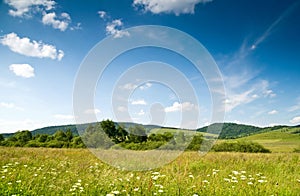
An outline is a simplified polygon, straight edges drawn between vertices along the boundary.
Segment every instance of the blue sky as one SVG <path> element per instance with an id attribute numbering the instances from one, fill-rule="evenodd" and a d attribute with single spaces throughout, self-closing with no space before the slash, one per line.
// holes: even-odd
<path id="1" fill-rule="evenodd" d="M 77 116 L 73 112 L 73 92 L 77 74 L 85 57 L 94 46 L 108 36 L 115 40 L 131 36 L 127 28 L 143 25 L 160 25 L 177 29 L 190 35 L 200 42 L 215 60 L 222 75 L 226 96 L 223 101 L 226 113 L 224 118 L 225 122 L 233 122 L 264 126 L 279 124 L 295 125 L 300 123 L 300 24 L 300 1 L 291 0 L 241 1 L 193 0 L 186 1 L 176 0 L 172 1 L 152 0 L 114 0 L 66 1 L 44 0 L 21 1 L 17 0 L 3 0 L 0 5 L 0 133 L 27 129 L 31 130 L 45 126 L 76 123 Z M 191 127 L 188 122 L 180 123 L 183 115 L 193 118 L 199 113 L 197 126 L 203 126 L 212 123 L 212 107 L 211 94 L 214 89 L 208 89 L 205 79 L 193 66 L 190 61 L 171 51 L 153 47 L 147 47 L 128 51 L 112 61 L 98 81 L 94 94 L 94 107 L 86 109 L 85 114 L 95 114 L 98 120 L 109 118 L 118 121 L 131 121 L 145 123 L 162 124 L 166 126 Z M 181 100 L 171 88 L 158 82 L 146 82 L 138 86 L 133 83 L 141 79 L 138 75 L 125 79 L 126 83 L 118 83 L 129 70 L 144 62 L 150 62 L 142 66 L 155 66 L 154 62 L 167 63 L 166 71 L 156 70 L 158 74 L 172 74 L 172 67 L 185 76 L 195 91 L 198 100 Z M 113 108 L 115 98 L 121 97 L 121 93 L 126 90 L 130 91 L 130 97 L 126 101 L 127 105 Z M 122 116 L 122 112 L 129 112 L 130 118 Z"/>

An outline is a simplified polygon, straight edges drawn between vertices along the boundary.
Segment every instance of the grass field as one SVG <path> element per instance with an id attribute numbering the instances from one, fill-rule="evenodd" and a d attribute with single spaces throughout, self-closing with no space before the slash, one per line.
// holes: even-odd
<path id="1" fill-rule="evenodd" d="M 209 153 L 203 156 L 196 152 L 186 152 L 171 163 L 153 171 L 136 172 L 132 171 L 123 171 L 112 167 L 102 162 L 86 149 L 57 149 L 35 148 L 0 148 L 0 195 L 192 195 L 295 195 L 300 195 L 300 154 L 294 153 L 254 154 L 230 153 Z"/>
<path id="2" fill-rule="evenodd" d="M 300 135 L 299 133 L 295 134 L 294 132 L 299 130 L 299 128 L 283 128 L 277 130 L 254 135 L 238 139 L 238 140 L 245 141 L 251 141 L 256 142 L 261 144 L 265 147 L 269 149 L 273 152 L 292 152 L 296 149 L 300 149 Z"/>

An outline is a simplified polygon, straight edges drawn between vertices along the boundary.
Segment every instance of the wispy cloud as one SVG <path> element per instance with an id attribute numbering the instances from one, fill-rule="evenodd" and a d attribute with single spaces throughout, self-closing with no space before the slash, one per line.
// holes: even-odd
<path id="1" fill-rule="evenodd" d="M 292 106 L 289 108 L 288 107 L 288 112 L 293 112 L 299 110 L 300 110 L 300 98 L 299 96 L 296 100 L 296 104 Z"/>
<path id="2" fill-rule="evenodd" d="M 299 4 L 299 1 L 297 1 L 297 2 L 293 4 L 289 7 L 273 22 L 266 30 L 262 35 L 257 38 L 251 47 L 251 50 L 254 50 L 270 36 L 273 32 L 276 27 L 285 19 L 292 13 Z"/>
<path id="3" fill-rule="evenodd" d="M 149 11 L 153 13 L 153 14 L 168 13 L 173 13 L 178 16 L 178 15 L 183 14 L 193 14 L 195 11 L 195 6 L 200 3 L 207 3 L 213 1 L 211 0 L 174 0 L 170 1 L 166 0 L 133 0 L 133 5 L 136 9 L 140 9 L 144 12 L 148 12 Z"/>
<path id="4" fill-rule="evenodd" d="M 35 76 L 34 69 L 31 65 L 27 64 L 13 64 L 9 66 L 9 69 L 13 72 L 14 72 L 15 75 L 18 76 L 25 78 L 30 78 Z"/>
<path id="5" fill-rule="evenodd" d="M 279 113 L 278 112 L 277 110 L 273 110 L 267 113 L 270 115 L 274 115 Z"/>
<path id="6" fill-rule="evenodd" d="M 145 90 L 152 87 L 152 84 L 148 82 L 147 83 L 139 87 L 141 90 Z"/>
<path id="7" fill-rule="evenodd" d="M 0 43 L 5 46 L 8 46 L 10 50 L 19 54 L 26 55 L 24 56 L 43 58 L 48 58 L 61 60 L 64 56 L 64 52 L 61 50 L 57 50 L 55 46 L 47 44 L 44 43 L 40 41 L 30 40 L 29 38 L 25 37 L 21 38 L 15 33 L 11 33 L 6 35 L 1 38 Z"/>

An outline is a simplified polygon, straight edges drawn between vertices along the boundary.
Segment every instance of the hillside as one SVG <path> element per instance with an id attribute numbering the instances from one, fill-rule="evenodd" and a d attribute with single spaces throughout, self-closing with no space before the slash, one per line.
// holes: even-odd
<path id="1" fill-rule="evenodd" d="M 271 150 L 273 152 L 292 152 L 296 149 L 300 149 L 300 128 L 296 127 L 285 127 L 275 130 L 271 131 L 253 135 L 237 139 L 235 140 L 240 141 L 251 141 L 256 142 Z"/>
<path id="2" fill-rule="evenodd" d="M 257 133 L 258 133 L 264 130 L 266 128 L 254 127 L 256 126 L 238 124 L 232 123 L 224 123 L 223 126 L 219 123 L 216 123 L 196 130 L 199 132 L 207 133 L 208 132 L 212 134 L 218 134 L 218 133 L 220 126 L 222 126 L 222 130 L 219 136 L 219 139 L 231 139 L 236 138 L 243 137 Z M 208 130 L 209 128 L 209 132 Z"/>

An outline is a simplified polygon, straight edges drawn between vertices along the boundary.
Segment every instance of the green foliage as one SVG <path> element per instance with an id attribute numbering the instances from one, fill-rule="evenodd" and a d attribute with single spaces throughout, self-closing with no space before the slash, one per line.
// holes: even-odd
<path id="1" fill-rule="evenodd" d="M 226 123 L 222 124 L 218 123 L 216 123 L 209 126 L 201 128 L 196 131 L 201 132 L 208 132 L 214 134 L 219 134 L 218 130 L 221 128 L 222 128 L 222 130 L 219 136 L 220 139 L 232 139 L 240 137 L 244 137 L 249 135 L 263 131 L 263 128 L 247 125 L 241 125 L 233 123 Z"/>
<path id="2" fill-rule="evenodd" d="M 139 125 L 132 127 L 129 128 L 129 141 L 135 143 L 140 143 L 145 142 L 147 141 L 147 137 L 145 128 L 143 126 Z"/>
<path id="3" fill-rule="evenodd" d="M 272 152 L 268 149 L 257 143 L 249 142 L 222 142 L 224 143 L 217 144 L 213 146 L 212 150 L 216 152 L 239 152 L 256 153 L 268 153 Z"/>
<path id="4" fill-rule="evenodd" d="M 1 133 L 0 136 L 0 142 L 4 141 L 4 137 Z"/>

